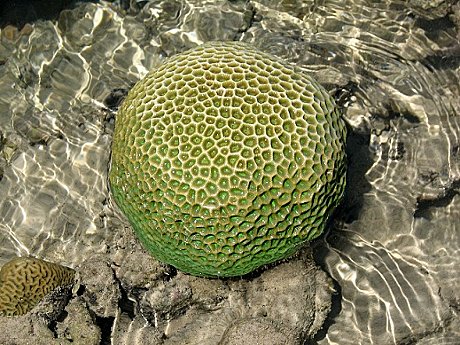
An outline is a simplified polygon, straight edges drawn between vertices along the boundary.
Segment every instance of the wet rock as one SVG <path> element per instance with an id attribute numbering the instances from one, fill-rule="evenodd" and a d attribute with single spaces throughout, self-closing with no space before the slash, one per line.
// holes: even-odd
<path id="1" fill-rule="evenodd" d="M 0 159 L 4 160 L 7 164 L 11 164 L 12 161 L 16 159 L 23 150 L 25 150 L 26 146 L 23 140 L 19 135 L 15 134 L 11 134 L 9 135 L 5 135 L 2 139 L 1 155 Z"/>
<path id="2" fill-rule="evenodd" d="M 23 36 L 27 36 L 31 34 L 33 30 L 33 27 L 29 24 L 27 24 L 19 30 L 16 26 L 10 25 L 5 26 L 2 30 L 1 33 L 2 38 L 4 38 L 9 41 L 15 41 L 19 38 Z"/>
<path id="3" fill-rule="evenodd" d="M 457 38 L 460 39 L 460 3 L 458 3 L 452 6 L 452 12 L 449 17 L 450 17 L 451 21 L 456 25 L 457 33 Z"/>
<path id="4" fill-rule="evenodd" d="M 11 345 L 16 344 L 20 345 L 24 344 L 45 345 L 100 345 L 101 334 L 100 330 L 91 316 L 86 304 L 81 297 L 76 297 L 69 302 L 64 311 L 58 317 L 57 313 L 49 314 L 48 311 L 52 306 L 52 299 L 45 300 L 40 303 L 29 313 L 25 315 L 12 318 L 0 317 L 0 344 Z M 49 317 L 42 317 L 46 314 Z"/>
<path id="5" fill-rule="evenodd" d="M 141 309 L 144 315 L 149 315 L 149 319 L 153 321 L 158 318 L 165 320 L 173 319 L 181 315 L 191 304 L 192 290 L 190 286 L 185 282 L 178 279 L 176 279 L 170 282 L 162 282 L 147 291 L 140 302 Z"/>
<path id="6" fill-rule="evenodd" d="M 96 255 L 84 261 L 78 268 L 80 274 L 81 284 L 83 287 L 84 291 L 82 296 L 90 309 L 92 311 L 99 317 L 115 317 L 118 309 L 118 301 L 120 297 L 120 292 L 118 283 L 115 279 L 114 275 L 106 256 L 102 255 Z"/>
<path id="7" fill-rule="evenodd" d="M 113 270 L 123 286 L 130 290 L 141 289 L 149 289 L 155 282 L 169 277 L 174 274 L 174 270 L 169 266 L 162 263 L 157 260 L 144 250 L 135 238 L 131 228 L 125 228 L 120 237 L 112 249 Z"/>
<path id="8" fill-rule="evenodd" d="M 408 2 L 423 9 L 435 9 L 441 6 L 446 6 L 450 3 L 452 3 L 452 1 L 446 0 L 411 0 Z"/>
<path id="9" fill-rule="evenodd" d="M 68 306 L 66 307 L 67 317 L 61 322 L 57 324 L 56 331 L 57 336 L 60 340 L 59 344 L 65 343 L 63 344 L 95 345 L 99 345 L 101 338 L 101 332 L 90 312 L 85 301 L 82 297 L 76 297 L 70 301 Z"/>
<path id="10" fill-rule="evenodd" d="M 249 2 L 237 1 L 239 2 L 219 1 L 208 2 L 206 6 L 193 8 L 193 4 L 187 2 L 174 0 L 156 3 L 152 2 L 143 7 L 138 16 L 139 19 L 145 22 L 150 31 L 157 33 L 164 51 L 169 55 L 172 55 L 193 47 L 198 43 L 214 40 L 225 41 L 238 39 L 249 27 L 254 13 L 252 6 Z M 182 24 L 184 30 L 194 34 L 186 35 L 180 33 L 176 30 L 177 24 L 177 18 L 184 13 L 187 13 Z M 155 16 L 151 15 L 156 12 Z"/>
<path id="11" fill-rule="evenodd" d="M 311 259 L 307 257 L 304 252 L 303 257 L 265 271 L 260 277 L 247 286 L 246 298 L 250 307 L 248 312 L 253 316 L 261 316 L 270 320 L 279 327 L 289 327 L 289 334 L 295 334 L 299 339 L 311 337 L 320 329 L 326 316 L 330 310 L 331 294 L 333 292 L 332 285 L 325 273 L 317 269 Z"/>
<path id="12" fill-rule="evenodd" d="M 52 331 L 48 328 L 48 324 L 44 320 L 29 314 L 13 318 L 0 317 L 0 344 L 16 345 L 17 344 L 56 345 L 60 344 L 58 340 L 55 339 Z"/>
<path id="13" fill-rule="evenodd" d="M 120 313 L 116 319 L 115 319 L 112 336 L 112 344 L 123 345 L 133 345 L 133 339 L 136 339 L 138 344 L 159 345 L 163 344 L 163 333 L 157 328 L 146 323 L 145 319 L 140 315 L 132 319 L 126 313 Z"/>
<path id="14" fill-rule="evenodd" d="M 143 339 L 144 343 L 165 345 L 182 344 L 237 344 L 248 336 L 250 330 L 250 344 L 278 344 L 301 344 L 304 340 L 312 337 L 321 327 L 330 310 L 332 289 L 330 279 L 313 263 L 310 250 L 306 247 L 298 257 L 247 277 L 230 279 L 210 279 L 187 275 L 157 261 L 142 249 L 131 233 L 122 231 L 119 239 L 111 254 L 115 279 L 120 282 L 118 308 L 111 332 L 117 344 L 129 344 L 130 339 Z M 110 281 L 108 277 L 101 278 L 99 284 Z M 93 260 L 95 266 L 104 259 Z M 115 308 L 114 299 L 111 303 Z"/>
<path id="15" fill-rule="evenodd" d="M 223 340 L 218 344 L 223 345 L 240 345 L 253 344 L 276 345 L 292 344 L 301 342 L 295 340 L 286 327 L 281 328 L 272 321 L 267 320 L 263 318 L 256 318 L 252 319 L 239 320 L 227 329 L 223 337 Z"/>
<path id="16" fill-rule="evenodd" d="M 309 256 L 305 254 L 299 257 L 263 272 L 260 276 L 252 279 L 216 280 L 193 277 L 180 273 L 171 281 L 163 283 L 159 290 L 148 291 L 141 303 L 141 310 L 146 311 L 150 309 L 149 320 L 154 316 L 159 328 L 163 328 L 166 338 L 164 344 L 227 344 L 239 344 L 245 337 L 250 344 L 272 344 L 265 339 L 272 339 L 273 344 L 301 344 L 306 338 L 311 338 L 321 327 L 331 305 L 331 283 L 324 273 L 317 269 Z"/>
<path id="17" fill-rule="evenodd" d="M 63 313 L 65 308 L 68 303 L 71 296 L 71 286 L 65 287 L 59 287 L 43 298 L 40 303 L 29 312 L 31 315 L 35 315 L 39 318 L 45 320 L 50 323 L 58 319 Z"/>
<path id="18" fill-rule="evenodd" d="M 408 0 L 408 6 L 413 8 L 416 11 L 420 13 L 426 13 L 429 17 L 440 18 L 444 17 L 452 11 L 452 7 L 455 6 L 458 1 L 456 0 Z"/>

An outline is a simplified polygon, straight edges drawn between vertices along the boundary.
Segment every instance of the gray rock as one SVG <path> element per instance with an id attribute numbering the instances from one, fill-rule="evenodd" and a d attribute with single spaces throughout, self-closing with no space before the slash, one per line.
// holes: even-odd
<path id="1" fill-rule="evenodd" d="M 145 319 L 141 316 L 136 316 L 133 320 L 126 313 L 120 313 L 115 320 L 112 332 L 112 344 L 121 345 L 132 345 L 135 338 L 137 344 L 160 345 L 164 342 L 162 338 L 163 334 L 157 327 L 147 324 Z"/>
<path id="2" fill-rule="evenodd" d="M 57 324 L 56 333 L 59 340 L 59 344 L 88 345 L 99 345 L 101 340 L 101 332 L 90 312 L 87 305 L 82 297 L 76 297 L 70 301 L 66 308 L 67 316 L 63 321 Z"/>
<path id="3" fill-rule="evenodd" d="M 62 322 L 56 322 L 58 317 L 56 313 L 52 314 L 48 312 L 51 306 L 52 294 L 50 294 L 29 313 L 25 315 L 16 317 L 0 317 L 0 344 L 7 345 L 71 345 L 99 345 L 101 338 L 101 332 L 91 315 L 85 302 L 81 297 L 77 297 L 71 300 L 65 309 L 65 314 L 60 315 L 67 315 Z M 45 313 L 48 317 L 42 317 Z"/>
<path id="4" fill-rule="evenodd" d="M 309 256 L 309 251 L 305 250 L 305 254 L 263 272 L 257 277 L 250 279 L 220 280 L 212 280 L 180 274 L 172 280 L 161 285 L 160 290 L 146 292 L 145 297 L 142 301 L 143 310 L 147 310 L 149 305 L 154 310 L 158 326 L 163 328 L 167 338 L 164 344 L 228 344 L 239 344 L 240 339 L 248 338 L 247 330 L 251 328 L 251 337 L 248 343 L 256 343 L 265 339 L 273 339 L 274 344 L 281 340 L 285 344 L 299 344 L 307 338 L 311 338 L 318 331 L 330 309 L 332 288 L 330 281 L 323 272 L 319 271 Z M 264 327 L 257 327 L 262 323 Z"/>
<path id="5" fill-rule="evenodd" d="M 82 296 L 88 306 L 97 316 L 104 317 L 115 317 L 118 309 L 118 301 L 120 297 L 120 293 L 118 283 L 115 279 L 114 274 L 110 266 L 107 256 L 103 255 L 96 255 L 84 261 L 78 268 L 82 286 L 85 288 Z"/>
<path id="6" fill-rule="evenodd" d="M 275 345 L 279 345 L 299 343 L 300 345 L 299 339 L 295 340 L 285 327 L 282 329 L 272 321 L 259 317 L 261 318 L 245 319 L 236 321 L 233 325 L 228 328 L 225 333 L 222 340 L 218 345 L 239 345 L 254 344 Z"/>
<path id="7" fill-rule="evenodd" d="M 26 315 L 15 317 L 0 317 L 0 344 L 9 345 L 23 345 L 27 344 L 46 345 L 68 344 L 65 342 L 61 343 L 55 339 L 52 331 L 48 327 L 48 323 L 43 319 L 31 314 L 26 314 Z"/>

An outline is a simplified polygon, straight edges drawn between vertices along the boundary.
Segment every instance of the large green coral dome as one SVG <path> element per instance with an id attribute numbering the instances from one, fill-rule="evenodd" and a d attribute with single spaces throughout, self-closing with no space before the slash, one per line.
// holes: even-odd
<path id="1" fill-rule="evenodd" d="M 305 242 L 321 234 L 331 213 L 340 201 L 345 187 L 345 150 L 346 128 L 333 100 L 320 85 L 307 75 L 276 57 L 259 51 L 250 45 L 239 42 L 211 42 L 167 59 L 161 67 L 152 71 L 131 90 L 117 113 L 113 144 L 110 183 L 114 199 L 129 220 L 142 243 L 156 258 L 194 275 L 227 277 L 246 274 L 261 266 L 289 256 Z"/>

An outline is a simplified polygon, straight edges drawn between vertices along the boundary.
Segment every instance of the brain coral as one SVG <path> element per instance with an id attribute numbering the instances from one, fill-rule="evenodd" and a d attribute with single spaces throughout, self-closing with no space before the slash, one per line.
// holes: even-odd
<path id="1" fill-rule="evenodd" d="M 26 313 L 30 310 L 44 297 L 58 287 L 72 285 L 75 273 L 72 269 L 56 264 L 42 260 L 30 257 L 18 257 L 6 263 L 0 270 L 0 315 L 7 316 L 21 315 Z"/>
<path id="2" fill-rule="evenodd" d="M 233 276 L 245 274 L 265 264 L 287 257 L 306 241 L 315 238 L 323 231 L 326 221 L 342 197 L 345 184 L 345 125 L 331 98 L 319 84 L 296 68 L 271 55 L 259 51 L 247 44 L 239 42 L 211 42 L 167 59 L 161 67 L 151 72 L 131 90 L 117 114 L 113 144 L 111 169 L 109 177 L 114 199 L 129 220 L 142 243 L 158 259 L 191 274 L 207 276 Z"/>

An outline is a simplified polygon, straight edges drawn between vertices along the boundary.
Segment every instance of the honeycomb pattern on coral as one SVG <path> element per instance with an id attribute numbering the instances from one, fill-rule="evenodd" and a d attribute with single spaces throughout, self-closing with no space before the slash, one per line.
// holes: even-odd
<path id="1" fill-rule="evenodd" d="M 75 273 L 72 269 L 56 264 L 35 258 L 29 257 L 18 257 L 6 263 L 0 270 L 0 316 L 10 316 L 23 315 L 29 311 L 44 297 L 58 287 L 72 285 Z"/>
<path id="2" fill-rule="evenodd" d="M 207 276 L 232 276 L 243 275 L 265 264 L 287 257 L 303 243 L 316 237 L 322 232 L 329 216 L 342 197 L 345 184 L 345 125 L 331 98 L 320 85 L 296 68 L 271 55 L 259 51 L 247 44 L 239 42 L 211 42 L 170 58 L 159 68 L 151 72 L 131 90 L 117 114 L 113 144 L 110 183 L 115 201 L 127 217 L 141 241 L 155 257 L 188 273 Z"/>

